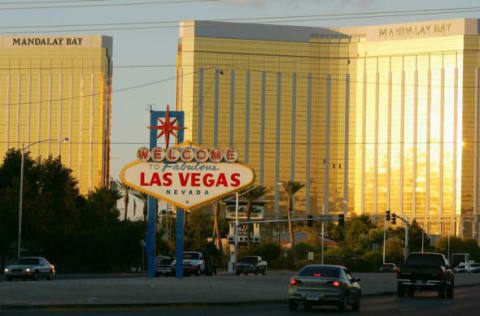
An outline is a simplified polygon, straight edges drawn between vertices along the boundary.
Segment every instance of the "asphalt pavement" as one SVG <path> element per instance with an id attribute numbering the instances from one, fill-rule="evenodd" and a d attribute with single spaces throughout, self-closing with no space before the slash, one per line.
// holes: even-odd
<path id="1" fill-rule="evenodd" d="M 30 316 L 37 315 L 70 316 L 84 315 L 95 316 L 132 316 L 169 315 L 182 316 L 223 315 L 241 316 L 272 315 L 278 316 L 287 315 L 314 315 L 320 313 L 327 315 L 386 315 L 391 316 L 398 315 L 407 316 L 426 315 L 445 316 L 449 315 L 462 316 L 478 315 L 480 292 L 480 286 L 470 286 L 456 289 L 455 299 L 438 299 L 435 292 L 421 292 L 416 294 L 415 298 L 398 298 L 394 295 L 386 295 L 363 297 L 360 312 L 338 313 L 335 308 L 326 306 L 314 307 L 309 313 L 301 309 L 295 312 L 289 311 L 286 303 L 268 304 L 264 303 L 225 305 L 191 306 L 170 306 L 154 308 L 150 307 L 144 308 L 140 307 L 132 308 L 99 308 L 93 307 L 86 309 L 72 309 L 46 308 L 37 310 L 0 312 L 1 316 Z"/>
<path id="2" fill-rule="evenodd" d="M 100 307 L 147 308 L 171 306 L 177 307 L 184 306 L 221 304 L 282 303 L 286 300 L 289 278 L 295 273 L 287 271 L 271 271 L 264 276 L 223 274 L 216 276 L 187 277 L 180 279 L 170 277 L 148 278 L 143 275 L 139 276 L 128 276 L 76 278 L 64 278 L 60 276 L 52 281 L 43 280 L 37 281 L 0 281 L 0 311 L 41 308 L 73 308 Z M 361 278 L 362 293 L 366 295 L 393 294 L 396 289 L 395 273 L 359 273 L 354 275 Z M 480 285 L 480 274 L 456 274 L 456 287 Z"/>

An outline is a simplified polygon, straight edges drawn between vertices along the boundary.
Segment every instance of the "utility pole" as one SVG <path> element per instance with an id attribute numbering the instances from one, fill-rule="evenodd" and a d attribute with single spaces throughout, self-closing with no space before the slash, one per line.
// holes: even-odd
<path id="1" fill-rule="evenodd" d="M 383 264 L 385 264 L 386 258 L 386 233 L 388 228 L 388 224 L 390 221 L 390 210 L 388 210 L 385 212 L 384 225 L 384 229 L 383 246 Z"/>

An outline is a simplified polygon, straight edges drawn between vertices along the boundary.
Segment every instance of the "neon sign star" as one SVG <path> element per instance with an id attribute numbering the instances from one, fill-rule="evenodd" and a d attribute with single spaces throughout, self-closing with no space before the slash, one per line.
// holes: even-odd
<path id="1" fill-rule="evenodd" d="M 165 140 L 166 148 L 170 147 L 169 146 L 169 143 L 170 135 L 173 135 L 177 140 L 178 136 L 176 131 L 185 129 L 185 127 L 179 126 L 175 126 L 176 123 L 177 125 L 177 118 L 170 122 L 169 105 L 167 105 L 167 108 L 165 114 L 165 121 L 158 117 L 159 125 L 155 126 L 150 126 L 147 128 L 151 129 L 155 129 L 161 131 L 157 136 L 157 139 L 163 136 L 165 136 Z"/>

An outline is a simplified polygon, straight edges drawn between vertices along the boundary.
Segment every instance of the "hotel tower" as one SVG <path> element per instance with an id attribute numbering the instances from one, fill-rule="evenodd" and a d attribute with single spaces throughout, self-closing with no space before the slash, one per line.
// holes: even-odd
<path id="1" fill-rule="evenodd" d="M 7 36 L 0 38 L 0 153 L 2 157 L 9 148 L 18 148 L 41 140 L 69 138 L 68 142 L 42 142 L 29 148 L 32 157 L 61 156 L 62 163 L 73 170 L 73 175 L 78 179 L 81 194 L 86 194 L 91 190 L 108 184 L 109 175 L 111 112 L 112 52 L 112 38 L 103 36 L 67 36 L 51 37 Z"/>
<path id="2" fill-rule="evenodd" d="M 478 19 L 456 19 L 388 25 L 335 28 L 306 27 L 202 21 L 184 21 L 180 27 L 177 63 L 177 109 L 185 111 L 186 138 L 205 146 L 238 149 L 242 160 L 256 169 L 256 183 L 268 186 L 266 214 L 286 214 L 287 198 L 281 184 L 293 179 L 306 185 L 295 197 L 296 217 L 308 214 L 366 214 L 381 223 L 386 210 L 417 221 L 428 233 L 478 238 L 479 190 L 480 94 L 480 24 Z"/>

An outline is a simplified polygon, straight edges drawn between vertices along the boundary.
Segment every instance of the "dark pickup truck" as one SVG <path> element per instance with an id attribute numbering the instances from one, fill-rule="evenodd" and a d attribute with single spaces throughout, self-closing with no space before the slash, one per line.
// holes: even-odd
<path id="1" fill-rule="evenodd" d="M 403 297 L 407 291 L 408 297 L 414 297 L 416 290 L 425 290 L 438 291 L 438 298 L 445 298 L 445 296 L 452 298 L 454 294 L 454 275 L 448 261 L 442 253 L 413 253 L 407 257 L 406 263 L 400 266 L 400 268 L 397 272 L 397 293 L 399 297 Z"/>

